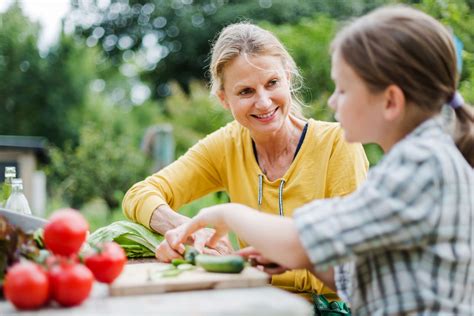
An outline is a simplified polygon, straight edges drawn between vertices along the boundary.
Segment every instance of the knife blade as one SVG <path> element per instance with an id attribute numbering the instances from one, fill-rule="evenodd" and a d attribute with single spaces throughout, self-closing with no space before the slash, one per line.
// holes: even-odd
<path id="1" fill-rule="evenodd" d="M 13 211 L 1 208 L 0 209 L 0 215 L 5 217 L 8 221 L 10 223 L 20 228 L 25 232 L 32 232 L 39 228 L 42 228 L 47 222 L 46 220 L 35 216 L 23 214 Z"/>

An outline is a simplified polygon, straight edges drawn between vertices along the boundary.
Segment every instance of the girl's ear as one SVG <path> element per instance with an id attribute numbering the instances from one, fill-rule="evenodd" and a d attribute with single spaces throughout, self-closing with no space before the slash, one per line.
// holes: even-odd
<path id="1" fill-rule="evenodd" d="M 395 121 L 399 119 L 403 114 L 405 110 L 406 102 L 404 94 L 401 88 L 396 85 L 391 85 L 386 88 L 384 93 L 385 101 L 386 99 L 384 110 L 384 116 L 387 121 Z"/>
<path id="2" fill-rule="evenodd" d="M 220 102 L 225 109 L 229 109 L 229 105 L 226 98 L 225 93 L 222 89 L 217 92 L 218 99 L 219 97 Z"/>

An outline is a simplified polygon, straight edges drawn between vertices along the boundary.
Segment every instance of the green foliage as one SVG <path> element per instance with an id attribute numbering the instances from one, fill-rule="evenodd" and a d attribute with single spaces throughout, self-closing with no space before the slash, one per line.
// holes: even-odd
<path id="1" fill-rule="evenodd" d="M 62 35 L 58 44 L 52 48 L 45 59 L 48 66 L 43 75 L 47 83 L 48 88 L 43 92 L 46 96 L 47 106 L 41 108 L 40 115 L 40 119 L 44 126 L 41 132 L 49 141 L 61 147 L 65 142 L 70 141 L 76 144 L 78 140 L 81 124 L 85 116 L 85 103 L 89 84 L 96 75 L 96 62 L 100 56 L 96 50 L 89 49 L 76 42 L 73 37 Z"/>
<path id="2" fill-rule="evenodd" d="M 208 206 L 213 205 L 225 203 L 229 202 L 227 195 L 223 194 L 210 194 L 184 206 L 179 210 L 180 213 L 186 216 L 191 217 L 195 216 L 199 211 L 201 209 Z"/>
<path id="3" fill-rule="evenodd" d="M 208 89 L 200 82 L 195 81 L 190 85 L 192 93 L 188 98 L 184 93 L 177 85 L 172 86 L 173 91 L 173 95 L 166 99 L 163 106 L 167 110 L 168 116 L 163 118 L 174 126 L 174 135 L 176 142 L 176 148 L 177 156 L 182 154 L 199 140 L 208 134 L 216 130 L 232 120 L 231 114 L 226 110 L 215 100 L 210 97 Z"/>
<path id="4" fill-rule="evenodd" d="M 460 89 L 467 102 L 474 103 L 474 21 L 474 2 L 462 0 L 441 1 L 431 0 L 423 0 L 417 7 L 436 18 L 451 29 L 456 36 L 460 38 L 464 45 L 463 58 L 463 69 L 460 80 Z"/>
<path id="5" fill-rule="evenodd" d="M 48 174 L 54 185 L 54 191 L 74 207 L 78 207 L 95 197 L 102 197 L 111 210 L 118 207 L 126 190 L 134 183 L 144 178 L 148 172 L 148 164 L 143 155 L 127 132 L 127 123 L 126 116 L 117 115 L 117 112 L 108 114 L 104 112 L 94 121 L 90 121 L 80 128 L 79 145 L 75 148 L 70 143 L 62 150 L 54 147 L 51 151 L 51 163 Z"/>
<path id="6" fill-rule="evenodd" d="M 92 78 L 95 72 L 95 68 L 91 60 L 96 57 L 94 51 L 76 43 L 73 39 L 62 35 L 61 41 L 45 57 L 41 57 L 37 47 L 39 26 L 29 21 L 23 14 L 16 2 L 9 10 L 0 15 L 0 76 L 5 84 L 0 85 L 0 134 L 32 135 L 45 137 L 52 143 L 61 147 L 66 140 L 77 142 L 79 125 L 81 120 L 84 97 L 84 88 Z"/>
<path id="7" fill-rule="evenodd" d="M 469 52 L 464 50 L 463 55 L 464 68 L 463 75 L 463 79 L 460 83 L 459 89 L 461 93 L 465 99 L 469 104 L 474 105 L 474 51 Z"/>
<path id="8" fill-rule="evenodd" d="M 39 103 L 36 107 L 45 103 L 45 96 L 38 97 L 38 93 L 43 89 L 42 80 L 38 82 L 41 78 L 45 64 L 44 60 L 42 60 L 36 47 L 38 35 L 38 25 L 31 22 L 23 15 L 17 3 L 16 3 L 5 13 L 0 15 L 0 75 L 3 83 L 0 87 L 0 127 L 0 133 L 7 134 L 18 134 L 22 135 L 29 134 L 32 128 L 39 123 L 36 115 L 31 115 L 38 112 L 31 108 L 33 104 Z"/>
<path id="9" fill-rule="evenodd" d="M 164 0 L 111 0 L 109 5 L 105 7 L 97 2 L 72 1 L 74 10 L 70 17 L 98 15 L 97 23 L 91 25 L 89 18 L 85 21 L 79 19 L 75 20 L 77 34 L 84 38 L 91 45 L 100 44 L 105 53 L 118 64 L 122 63 L 126 55 L 130 55 L 131 51 L 145 53 L 151 51 L 158 52 L 158 57 L 144 66 L 142 78 L 153 87 L 153 96 L 159 98 L 168 96 L 171 92 L 168 83 L 176 81 L 186 94 L 190 94 L 190 83 L 195 79 L 203 80 L 210 49 L 210 43 L 223 26 L 242 20 L 257 22 L 266 21 L 275 25 L 292 24 L 296 23 L 303 17 L 310 17 L 317 13 L 327 13 L 328 15 L 340 17 L 363 13 L 385 1 L 382 0 L 357 0 L 351 1 L 301 0 L 297 1 L 279 0 L 266 1 L 246 0 L 204 0 L 186 1 Z"/>

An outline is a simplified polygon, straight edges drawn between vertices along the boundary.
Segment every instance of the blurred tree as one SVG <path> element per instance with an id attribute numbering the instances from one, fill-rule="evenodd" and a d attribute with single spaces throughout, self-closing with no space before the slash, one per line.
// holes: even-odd
<path id="1" fill-rule="evenodd" d="M 229 111 L 223 108 L 217 100 L 210 98 L 208 88 L 200 81 L 194 80 L 190 86 L 192 92 L 190 96 L 186 96 L 184 92 L 175 84 L 170 85 L 173 92 L 170 97 L 163 101 L 163 105 L 170 117 L 161 117 L 167 122 L 173 124 L 173 131 L 176 142 L 176 152 L 177 156 L 184 154 L 188 148 L 207 135 L 223 126 L 233 119 Z"/>
<path id="2" fill-rule="evenodd" d="M 56 148 L 51 149 L 52 164 L 47 168 L 47 173 L 53 185 L 52 192 L 77 209 L 94 198 L 101 197 L 112 211 L 119 206 L 126 191 L 136 182 L 143 179 L 148 173 L 149 163 L 140 151 L 134 138 L 136 125 L 129 124 L 129 113 L 119 108 L 110 111 L 110 106 L 97 95 L 90 95 L 87 102 L 87 109 L 86 122 L 80 128 L 79 144 L 73 147 L 69 142 L 63 150 Z"/>
<path id="3" fill-rule="evenodd" d="M 83 122 L 85 97 L 86 97 L 90 82 L 97 76 L 96 62 L 99 58 L 99 54 L 95 51 L 85 47 L 76 41 L 70 36 L 62 34 L 58 44 L 51 49 L 45 59 L 47 63 L 47 67 L 43 73 L 43 93 L 45 96 L 45 104 L 39 106 L 39 119 L 42 123 L 41 128 L 38 132 L 43 134 L 54 144 L 61 147 L 66 141 L 70 141 L 74 144 L 78 144 L 79 133 L 80 127 Z"/>
<path id="4" fill-rule="evenodd" d="M 6 12 L 0 15 L 0 77 L 3 83 L 0 87 L 0 134 L 41 135 L 35 131 L 40 123 L 38 118 L 39 110 L 44 106 L 46 97 L 42 92 L 43 79 L 42 75 L 46 65 L 45 61 L 40 56 L 36 44 L 37 43 L 39 26 L 29 21 L 22 13 L 18 3 L 14 3 Z"/>
<path id="5" fill-rule="evenodd" d="M 0 76 L 4 84 L 0 85 L 0 134 L 10 134 L 44 136 L 52 143 L 58 146 L 62 146 L 66 139 L 77 143 L 78 133 L 78 127 L 81 122 L 81 108 L 84 98 L 84 89 L 95 74 L 95 65 L 91 62 L 93 51 L 82 46 L 69 37 L 63 35 L 59 43 L 45 57 L 41 57 L 37 47 L 39 25 L 31 22 L 24 16 L 18 3 L 16 1 L 6 12 L 0 15 Z"/>
<path id="6" fill-rule="evenodd" d="M 448 1 L 422 0 L 416 6 L 420 9 L 438 19 L 447 26 L 452 29 L 453 33 L 463 42 L 463 67 L 460 80 L 460 89 L 465 99 L 469 102 L 474 103 L 474 15 L 474 0 L 452 0 Z"/>
<path id="7" fill-rule="evenodd" d="M 284 0 L 131 0 L 113 0 L 109 2 L 72 0 L 74 9 L 69 17 L 77 25 L 76 33 L 82 36 L 90 47 L 100 44 L 105 53 L 118 65 L 125 61 L 132 61 L 139 64 L 143 70 L 142 79 L 152 86 L 152 96 L 156 98 L 166 97 L 171 93 L 169 82 L 175 79 L 186 94 L 190 94 L 190 82 L 194 79 L 204 79 L 207 59 L 210 49 L 210 43 L 219 30 L 225 25 L 245 19 L 255 22 L 266 21 L 278 25 L 285 23 L 295 23 L 303 17 L 308 17 L 320 12 L 325 12 L 333 16 L 345 16 L 362 13 L 385 1 L 381 0 L 328 1 L 322 0 L 317 1 L 309 0 L 292 1 Z"/>

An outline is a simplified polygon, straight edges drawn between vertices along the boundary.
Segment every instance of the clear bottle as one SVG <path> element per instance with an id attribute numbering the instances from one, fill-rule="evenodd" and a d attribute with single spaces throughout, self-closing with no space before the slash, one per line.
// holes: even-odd
<path id="1" fill-rule="evenodd" d="M 12 191 L 6 203 L 5 208 L 11 210 L 19 212 L 25 214 L 30 215 L 32 214 L 30 209 L 29 204 L 23 192 L 23 184 L 22 179 L 18 178 L 12 180 Z"/>
<path id="2" fill-rule="evenodd" d="M 16 167 L 12 166 L 8 166 L 10 167 L 5 167 L 5 179 L 3 184 L 2 187 L 0 199 L 0 206 L 5 206 L 6 202 L 10 195 L 12 190 L 12 179 L 16 178 Z"/>

